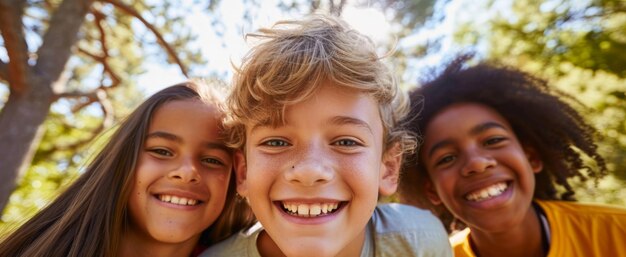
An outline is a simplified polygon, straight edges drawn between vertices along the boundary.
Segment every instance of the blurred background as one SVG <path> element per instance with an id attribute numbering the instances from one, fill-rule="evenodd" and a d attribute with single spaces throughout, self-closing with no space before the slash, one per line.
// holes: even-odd
<path id="1" fill-rule="evenodd" d="M 20 224 L 43 207 L 79 175 L 93 153 L 98 150 L 116 124 L 147 96 L 164 87 L 192 78 L 201 78 L 229 83 L 233 74 L 231 65 L 237 65 L 250 45 L 244 39 L 244 35 L 282 19 L 297 18 L 310 13 L 328 13 L 342 17 L 363 33 L 370 35 L 377 42 L 381 54 L 390 54 L 385 60 L 395 71 L 399 82 L 407 91 L 429 77 L 437 67 L 459 53 L 475 52 L 477 59 L 496 60 L 522 69 L 549 80 L 553 86 L 570 93 L 591 109 L 586 116 L 601 133 L 600 150 L 609 164 L 611 174 L 597 184 L 593 181 L 575 181 L 578 200 L 626 206 L 626 3 L 622 0 L 425 0 L 403 1 L 379 0 L 362 1 L 246 0 L 166 1 L 144 0 L 4 0 L 0 2 L 0 177 L 0 230 Z"/>

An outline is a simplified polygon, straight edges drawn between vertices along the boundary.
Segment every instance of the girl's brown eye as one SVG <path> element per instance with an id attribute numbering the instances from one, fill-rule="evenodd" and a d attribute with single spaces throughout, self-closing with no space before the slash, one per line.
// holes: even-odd
<path id="1" fill-rule="evenodd" d="M 149 150 L 149 151 L 154 153 L 158 155 L 167 156 L 173 156 L 173 155 L 170 151 L 163 149 L 153 149 Z"/>
<path id="2" fill-rule="evenodd" d="M 436 165 L 440 165 L 444 164 L 449 163 L 455 160 L 455 157 L 452 155 L 448 155 L 446 156 L 445 156 L 438 161 L 437 160 Z"/>
<path id="3" fill-rule="evenodd" d="M 224 165 L 220 160 L 213 158 L 206 158 L 202 160 L 204 162 L 208 164 L 217 165 Z"/>
<path id="4" fill-rule="evenodd" d="M 507 139 L 503 137 L 492 137 L 494 138 L 490 138 L 485 141 L 485 145 L 490 146 L 488 145 L 493 145 L 501 142 Z"/>

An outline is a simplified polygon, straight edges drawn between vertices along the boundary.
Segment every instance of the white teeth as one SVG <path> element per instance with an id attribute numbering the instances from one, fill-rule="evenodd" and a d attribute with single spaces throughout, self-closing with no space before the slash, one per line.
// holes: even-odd
<path id="1" fill-rule="evenodd" d="M 158 199 L 164 202 L 180 205 L 188 205 L 192 206 L 197 204 L 199 200 L 169 195 L 159 195 Z"/>
<path id="2" fill-rule="evenodd" d="M 465 198 L 468 200 L 473 201 L 479 202 L 488 199 L 502 194 L 508 187 L 506 183 L 505 182 L 502 182 L 495 184 L 488 187 L 477 190 L 467 194 Z"/>
<path id="3" fill-rule="evenodd" d="M 309 206 L 304 204 L 300 204 L 299 206 L 298 204 L 298 208 L 297 213 L 300 215 L 308 215 L 309 213 Z"/>
<path id="4" fill-rule="evenodd" d="M 290 214 L 295 216 L 306 217 L 315 217 L 323 215 L 330 213 L 334 211 L 339 207 L 339 203 L 325 203 L 305 204 L 301 203 L 297 204 L 283 203 L 282 204 L 284 209 Z"/>
<path id="5" fill-rule="evenodd" d="M 309 211 L 309 214 L 312 215 L 316 216 L 320 214 L 321 214 L 321 206 L 319 205 L 311 205 L 311 207 Z"/>

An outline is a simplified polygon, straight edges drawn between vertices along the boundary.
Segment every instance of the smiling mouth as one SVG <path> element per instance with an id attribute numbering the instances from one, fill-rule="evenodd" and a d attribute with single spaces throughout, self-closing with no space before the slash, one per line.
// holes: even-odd
<path id="1" fill-rule="evenodd" d="M 292 216 L 301 217 L 309 217 L 307 218 L 319 217 L 329 215 L 335 213 L 339 210 L 344 206 L 346 202 L 339 202 L 317 203 L 308 204 L 306 203 L 286 202 L 282 202 L 282 201 L 277 203 L 285 213 Z"/>
<path id="2" fill-rule="evenodd" d="M 156 195 L 156 198 L 161 201 L 167 203 L 169 203 L 184 206 L 194 206 L 199 204 L 203 202 L 202 201 L 178 196 L 161 194 L 162 195 Z"/>
<path id="3" fill-rule="evenodd" d="M 465 199 L 471 201 L 475 202 L 479 202 L 487 200 L 500 195 L 505 192 L 508 188 L 509 186 L 507 182 L 500 182 L 478 190 L 476 190 L 467 194 L 466 193 Z"/>

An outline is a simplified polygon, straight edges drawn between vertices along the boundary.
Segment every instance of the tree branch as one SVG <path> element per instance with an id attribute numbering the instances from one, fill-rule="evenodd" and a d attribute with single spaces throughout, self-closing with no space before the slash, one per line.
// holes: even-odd
<path id="1" fill-rule="evenodd" d="M 103 118 L 102 122 L 95 128 L 91 131 L 90 136 L 76 141 L 70 144 L 64 145 L 57 145 L 51 150 L 54 151 L 62 150 L 66 151 L 68 150 L 76 152 L 81 147 L 92 141 L 94 137 L 101 133 L 103 130 L 112 126 L 114 121 L 113 112 L 114 110 L 112 105 L 108 98 L 107 91 L 103 89 L 99 89 L 91 93 L 83 94 L 78 93 L 74 96 L 86 96 L 90 98 L 86 103 L 82 103 L 72 108 L 72 112 L 75 113 L 81 109 L 93 103 L 98 102 L 103 112 Z M 65 126 L 68 127 L 74 127 L 66 123 Z"/>
<path id="2" fill-rule="evenodd" d="M 22 17 L 24 10 L 25 0 L 0 0 L 0 29 L 9 58 L 8 67 L 6 73 L 2 74 L 2 78 L 7 78 L 9 86 L 12 92 L 19 94 L 25 91 L 27 86 L 26 82 L 28 67 L 28 49 L 23 28 Z"/>
<path id="3" fill-rule="evenodd" d="M 178 57 L 173 47 L 167 42 L 165 40 L 162 34 L 151 24 L 143 18 L 143 16 L 130 6 L 127 5 L 116 0 L 101 0 L 104 2 L 109 3 L 118 8 L 122 11 L 136 18 L 141 22 L 154 34 L 158 41 L 159 45 L 165 49 L 167 53 L 174 61 L 179 67 L 184 76 L 189 77 L 187 71 L 186 67 L 184 65 Z"/>
<path id="4" fill-rule="evenodd" d="M 67 62 L 71 55 L 71 49 L 77 40 L 78 32 L 84 21 L 85 16 L 88 12 L 93 0 L 64 0 L 56 10 L 50 21 L 48 29 L 43 37 L 43 42 L 37 53 L 38 59 L 35 69 L 39 78 L 43 79 L 44 85 L 50 85 L 59 78 Z"/>

